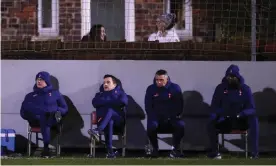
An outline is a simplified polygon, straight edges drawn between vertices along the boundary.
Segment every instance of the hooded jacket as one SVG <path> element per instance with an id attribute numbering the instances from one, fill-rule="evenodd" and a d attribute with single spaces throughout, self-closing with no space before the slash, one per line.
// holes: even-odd
<path id="1" fill-rule="evenodd" d="M 212 115 L 219 116 L 219 117 L 228 116 L 248 116 L 255 115 L 256 111 L 255 110 L 255 105 L 250 87 L 244 83 L 244 78 L 240 75 L 239 71 L 239 67 L 235 65 L 230 65 L 226 71 L 225 76 L 222 80 L 222 83 L 217 86 L 213 95 L 212 101 L 211 103 Z M 239 79 L 239 81 L 240 85 L 238 89 L 233 89 L 229 88 L 229 84 L 226 78 L 229 75 L 233 75 Z"/>
<path id="2" fill-rule="evenodd" d="M 124 116 L 126 112 L 125 105 L 126 107 L 128 103 L 128 99 L 126 94 L 119 84 L 113 90 L 109 91 L 104 91 L 103 85 L 101 85 L 100 90 L 100 92 L 96 93 L 95 97 L 93 98 L 92 103 L 93 107 L 97 109 L 96 110 L 97 116 L 104 116 L 108 108 L 109 110 L 110 108 L 117 112 L 122 116 Z"/>
<path id="3" fill-rule="evenodd" d="M 36 115 L 42 115 L 48 112 L 48 113 L 52 113 L 58 111 L 60 111 L 63 117 L 68 111 L 68 108 L 66 103 L 63 97 L 59 91 L 57 90 L 53 90 L 53 88 L 50 79 L 50 75 L 48 72 L 42 71 L 44 72 L 40 72 L 36 75 L 36 79 L 40 78 L 44 80 L 46 82 L 47 86 L 43 88 L 38 88 L 35 83 L 33 88 L 33 92 L 30 93 L 26 95 L 21 107 L 20 113 L 22 118 L 26 120 L 32 115 L 29 114 Z"/>
<path id="4" fill-rule="evenodd" d="M 183 99 L 182 92 L 180 86 L 172 82 L 171 82 L 170 78 L 168 78 L 168 82 L 165 87 L 157 87 L 156 82 L 155 84 L 155 79 L 153 80 L 153 84 L 148 87 L 146 91 L 145 100 L 145 110 L 148 116 L 149 121 L 150 120 L 155 120 L 162 119 L 175 118 L 181 114 L 183 110 Z"/>

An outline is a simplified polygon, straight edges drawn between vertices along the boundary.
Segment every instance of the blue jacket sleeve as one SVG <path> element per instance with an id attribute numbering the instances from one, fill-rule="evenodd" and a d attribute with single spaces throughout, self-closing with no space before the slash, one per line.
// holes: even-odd
<path id="1" fill-rule="evenodd" d="M 250 87 L 246 87 L 244 91 L 244 92 L 246 96 L 246 100 L 245 104 L 244 109 L 239 115 L 242 116 L 250 116 L 256 114 L 255 104 L 252 93 Z"/>
<path id="2" fill-rule="evenodd" d="M 182 91 L 179 85 L 176 85 L 175 88 L 175 94 L 176 92 L 175 96 L 176 94 L 175 102 L 177 110 L 175 110 L 176 112 L 176 116 L 182 115 L 181 114 L 183 111 L 183 98 Z"/>
<path id="3" fill-rule="evenodd" d="M 145 110 L 148 116 L 150 116 L 151 113 L 152 115 L 153 104 L 152 95 L 153 97 L 151 86 L 149 86 L 146 91 L 145 100 L 144 99 L 145 106 Z"/>
<path id="4" fill-rule="evenodd" d="M 93 99 L 92 102 L 93 107 L 98 108 L 104 106 L 117 107 L 126 106 L 128 104 L 128 100 L 127 96 L 125 92 L 121 92 L 119 96 L 117 97 L 119 98 L 114 98 L 114 97 L 110 95 L 112 94 L 105 96 L 104 91 L 103 93 L 99 92 L 101 93 L 97 93 Z"/>
<path id="5" fill-rule="evenodd" d="M 100 91 L 98 94 L 97 92 L 95 96 L 92 100 L 92 104 L 94 108 L 98 108 L 104 106 L 106 103 L 106 101 L 104 97 Z"/>
<path id="6" fill-rule="evenodd" d="M 27 113 L 26 106 L 26 101 L 27 95 L 26 95 L 21 105 L 20 114 L 22 118 L 26 120 L 27 118 L 26 111 Z"/>
<path id="7" fill-rule="evenodd" d="M 58 110 L 56 111 L 60 111 L 62 115 L 62 116 L 66 115 L 68 111 L 68 107 L 66 102 L 64 98 L 60 92 L 58 92 L 58 100 L 57 98 Z"/>
<path id="8" fill-rule="evenodd" d="M 211 105 L 211 112 L 212 110 L 211 116 L 220 116 L 223 111 L 221 107 L 221 101 L 223 92 L 222 92 L 223 90 L 221 85 L 218 85 L 216 88 L 212 98 Z"/>
<path id="9" fill-rule="evenodd" d="M 114 99 L 113 97 L 110 101 L 107 101 L 107 104 L 112 106 L 121 107 L 128 105 L 128 98 L 125 92 L 121 92 L 118 98 Z"/>

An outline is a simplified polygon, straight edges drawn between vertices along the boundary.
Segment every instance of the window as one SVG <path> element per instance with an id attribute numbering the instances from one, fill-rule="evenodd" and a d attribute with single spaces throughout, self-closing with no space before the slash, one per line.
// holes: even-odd
<path id="1" fill-rule="evenodd" d="M 58 36 L 59 34 L 59 6 L 58 1 L 60 0 L 38 0 L 38 31 L 40 36 Z"/>
<path id="2" fill-rule="evenodd" d="M 165 9 L 167 13 L 172 13 L 176 14 L 176 20 L 177 22 L 175 26 L 176 31 L 180 38 L 180 40 L 188 40 L 192 38 L 193 31 L 192 12 L 192 0 L 165 0 Z"/>
<path id="3" fill-rule="evenodd" d="M 90 30 L 91 27 L 95 24 L 101 24 L 105 27 L 107 36 L 107 40 L 122 40 L 126 39 L 126 41 L 135 41 L 135 10 L 134 8 L 135 4 L 135 0 L 82 0 L 82 12 L 81 10 L 82 18 L 82 33 L 81 31 L 82 36 L 86 35 Z"/>

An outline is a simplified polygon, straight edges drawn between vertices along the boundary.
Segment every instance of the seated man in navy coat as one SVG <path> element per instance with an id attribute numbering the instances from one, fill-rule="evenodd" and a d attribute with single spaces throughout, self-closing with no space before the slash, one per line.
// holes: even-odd
<path id="1" fill-rule="evenodd" d="M 98 127 L 95 129 L 91 129 L 87 132 L 91 135 L 97 139 L 95 140 L 99 140 L 99 132 L 104 132 L 105 137 L 105 141 L 107 149 L 108 152 L 106 157 L 109 158 L 115 158 L 117 153 L 113 151 L 112 144 L 112 139 L 113 131 L 114 127 L 119 127 L 123 128 L 125 123 L 125 116 L 126 112 L 125 107 L 128 103 L 128 99 L 126 94 L 122 88 L 121 85 L 118 84 L 119 80 L 115 77 L 112 75 L 105 75 L 103 84 L 100 88 L 100 92 L 96 93 L 95 97 L 93 98 L 92 103 L 93 107 L 96 108 L 97 119 L 98 123 Z"/>
<path id="2" fill-rule="evenodd" d="M 147 115 L 147 131 L 149 139 L 153 147 L 152 157 L 158 157 L 158 149 L 159 151 L 157 136 L 158 128 L 162 128 L 170 126 L 173 133 L 173 147 L 171 153 L 168 155 L 173 158 L 182 156 L 179 151 L 181 141 L 184 134 L 184 121 L 180 117 L 181 112 L 182 114 L 183 108 L 183 99 L 182 92 L 180 86 L 172 82 L 169 77 L 167 71 L 163 70 L 158 70 L 155 75 L 155 77 L 152 85 L 148 86 L 145 97 L 145 108 Z"/>
<path id="3" fill-rule="evenodd" d="M 58 90 L 54 90 L 51 83 L 50 78 L 50 73 L 43 71 L 36 74 L 36 83 L 33 88 L 33 92 L 26 95 L 21 107 L 20 113 L 22 118 L 28 121 L 31 126 L 40 126 L 43 139 L 44 147 L 42 154 L 41 153 L 42 157 L 49 157 L 50 153 L 49 152 L 50 133 L 50 128 L 55 125 L 59 124 L 62 117 L 65 116 L 68 111 L 68 108 L 64 98 Z"/>
<path id="4" fill-rule="evenodd" d="M 230 65 L 228 68 L 222 81 L 216 88 L 213 97 L 211 105 L 212 112 L 211 115 L 211 120 L 208 126 L 209 137 L 211 146 L 211 152 L 208 156 L 211 158 L 221 159 L 221 155 L 218 151 L 218 131 L 223 132 L 229 132 L 232 130 L 244 130 L 249 128 L 249 137 L 251 145 L 251 158 L 258 158 L 258 142 L 259 132 L 258 119 L 256 115 L 255 105 L 253 97 L 251 90 L 249 86 L 245 84 L 244 79 L 239 72 L 239 67 L 235 65 Z"/>

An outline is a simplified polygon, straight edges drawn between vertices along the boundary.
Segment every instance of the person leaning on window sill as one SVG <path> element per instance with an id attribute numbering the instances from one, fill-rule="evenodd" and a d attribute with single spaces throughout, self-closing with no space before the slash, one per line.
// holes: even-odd
<path id="1" fill-rule="evenodd" d="M 90 41 L 99 42 L 103 42 L 107 40 L 107 39 L 104 26 L 100 24 L 97 24 L 95 25 L 91 28 L 89 33 L 87 35 L 83 36 L 82 40 L 80 40 L 86 42 Z"/>
<path id="2" fill-rule="evenodd" d="M 175 14 L 169 13 L 171 14 L 164 14 L 158 17 L 156 21 L 156 26 L 157 32 L 154 33 L 149 36 L 148 41 L 157 41 L 158 39 L 159 43 L 175 42 L 179 42 L 180 41 L 178 36 L 174 27 L 176 18 Z"/>

